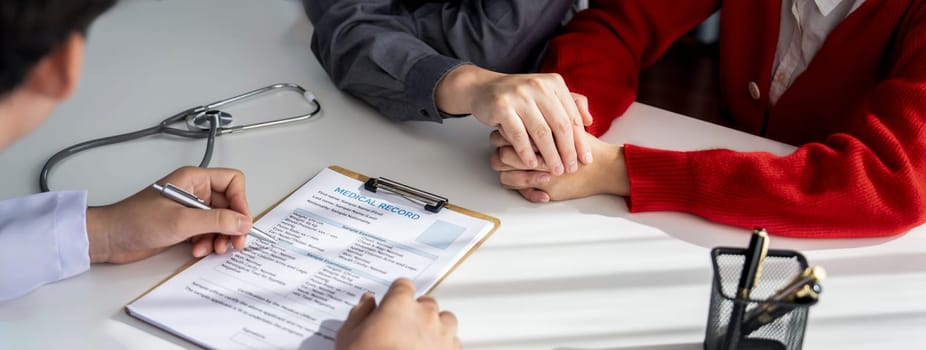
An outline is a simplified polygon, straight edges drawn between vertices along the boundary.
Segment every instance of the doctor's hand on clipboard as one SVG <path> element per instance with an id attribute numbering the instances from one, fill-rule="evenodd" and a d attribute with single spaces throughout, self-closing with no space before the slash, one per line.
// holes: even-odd
<path id="1" fill-rule="evenodd" d="M 415 299 L 415 288 L 410 280 L 402 278 L 394 282 L 382 300 L 381 305 L 377 306 L 374 295 L 368 293 L 364 294 L 357 305 L 352 308 L 347 319 L 337 334 L 336 350 L 398 349 L 463 349 L 457 334 L 457 319 L 452 313 L 440 310 L 436 300 L 429 296 L 425 296 Z"/>
<path id="2" fill-rule="evenodd" d="M 500 223 L 497 218 L 452 204 L 444 197 L 382 177 L 374 178 L 336 166 L 323 169 L 264 213 L 250 229 L 255 232 L 262 231 L 266 238 L 249 240 L 249 247 L 239 252 L 211 255 L 188 265 L 126 305 L 126 310 L 130 315 L 206 348 L 236 348 L 244 342 L 260 341 L 258 348 L 356 350 L 369 349 L 460 349 L 456 317 L 449 312 L 442 311 L 434 299 L 426 294 L 443 280 L 452 270 L 493 233 Z M 187 190 L 182 183 L 157 185 L 165 196 L 188 207 L 218 207 L 226 202 L 198 200 L 201 192 Z M 252 316 L 258 313 L 278 322 L 268 323 Z M 216 303 L 204 293 L 231 303 Z M 181 312 L 169 305 L 183 305 L 182 309 L 197 312 Z M 241 328 L 247 328 L 250 335 L 242 335 Z M 184 191 L 184 196 L 169 194 Z"/>

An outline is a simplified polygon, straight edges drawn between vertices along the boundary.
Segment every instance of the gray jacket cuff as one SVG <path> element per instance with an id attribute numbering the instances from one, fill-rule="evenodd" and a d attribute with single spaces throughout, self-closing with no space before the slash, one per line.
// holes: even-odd
<path id="1" fill-rule="evenodd" d="M 416 120 L 442 122 L 443 118 L 467 116 L 465 115 L 454 115 L 443 113 L 437 108 L 435 100 L 436 89 L 441 80 L 453 69 L 467 62 L 437 54 L 432 54 L 421 59 L 413 65 L 405 79 L 406 95 L 410 104 L 416 111 Z"/>

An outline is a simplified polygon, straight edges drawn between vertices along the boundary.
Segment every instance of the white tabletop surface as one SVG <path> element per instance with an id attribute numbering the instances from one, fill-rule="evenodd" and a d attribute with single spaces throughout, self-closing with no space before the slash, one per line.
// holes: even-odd
<path id="1" fill-rule="evenodd" d="M 460 318 L 460 337 L 467 349 L 594 349 L 701 350 L 707 316 L 711 274 L 709 251 L 714 246 L 745 246 L 748 232 L 677 213 L 629 214 L 622 198 L 603 196 L 549 204 L 532 204 L 498 186 L 496 174 L 488 168 L 490 129 L 469 118 L 436 123 L 391 123 L 351 96 L 337 90 L 309 51 L 311 28 L 297 1 L 259 0 L 138 1 L 126 1 L 100 19 L 91 31 L 82 83 L 74 97 L 60 108 L 40 129 L 0 155 L 0 199 L 37 192 L 37 175 L 44 161 L 60 148 L 85 140 L 150 126 L 183 109 L 277 82 L 295 82 L 315 92 L 323 104 L 325 112 L 314 121 L 220 137 L 212 165 L 239 168 L 247 174 L 249 203 L 253 212 L 261 212 L 323 168 L 335 164 L 370 175 L 391 177 L 449 197 L 454 203 L 501 218 L 502 227 L 432 293 Z M 797 249 L 830 272 L 821 302 L 811 309 L 804 349 L 909 349 L 926 347 L 926 233 L 922 227 L 896 238 L 852 240 L 801 240 L 773 237 L 773 248 Z M 125 314 L 122 306 L 188 261 L 189 248 L 183 244 L 155 257 L 129 265 L 95 265 L 89 273 L 43 287 L 22 298 L 0 305 L 0 348 L 165 349 L 195 346 Z M 89 189 L 91 204 L 110 203 L 138 191 L 176 167 L 199 163 L 204 142 L 157 137 L 80 154 L 61 163 L 51 176 L 52 189 Z M 681 149 L 724 147 L 788 154 L 791 147 L 636 103 L 603 138 L 609 142 Z M 273 117 L 305 108 L 296 98 L 283 95 L 231 110 L 244 118 Z"/>

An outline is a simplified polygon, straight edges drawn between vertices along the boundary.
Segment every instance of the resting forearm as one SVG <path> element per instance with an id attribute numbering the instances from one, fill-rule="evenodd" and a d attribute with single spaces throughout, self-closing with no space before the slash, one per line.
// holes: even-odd
<path id="1" fill-rule="evenodd" d="M 457 67 L 450 71 L 440 82 L 435 91 L 435 101 L 438 109 L 445 113 L 458 115 L 465 114 L 471 114 L 473 109 L 472 106 L 477 91 L 491 81 L 499 78 L 504 75 L 494 72 L 469 64 L 465 64 Z"/>
<path id="2" fill-rule="evenodd" d="M 86 215 L 87 234 L 89 245 L 89 252 L 91 263 L 102 263 L 108 261 L 110 254 L 108 236 L 104 222 L 106 207 L 96 207 L 94 208 L 88 208 Z"/>
<path id="3" fill-rule="evenodd" d="M 446 113 L 463 115 L 471 113 L 473 91 L 468 94 L 469 98 L 458 98 L 444 94 L 443 102 L 453 104 L 438 108 L 439 87 L 447 73 L 467 61 L 496 71 L 513 72 L 530 68 L 529 60 L 536 55 L 536 49 L 556 29 L 572 1 L 568 0 L 487 0 L 460 2 L 422 2 L 417 6 L 395 6 L 401 2 L 393 0 L 304 0 L 305 9 L 314 26 L 312 49 L 321 64 L 337 86 L 375 107 L 387 118 L 398 121 L 415 120 L 441 121 L 442 117 L 438 109 Z M 478 38 L 471 33 L 482 33 Z"/>

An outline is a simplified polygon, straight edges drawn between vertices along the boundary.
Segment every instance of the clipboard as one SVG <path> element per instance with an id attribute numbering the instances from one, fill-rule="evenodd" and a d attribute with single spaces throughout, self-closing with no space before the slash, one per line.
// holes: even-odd
<path id="1" fill-rule="evenodd" d="M 501 223 L 498 218 L 452 204 L 447 198 L 382 177 L 374 178 L 332 164 L 327 168 L 364 183 L 364 188 L 372 192 L 383 189 L 413 201 L 417 197 L 426 210 L 435 213 L 444 209 L 454 211 L 464 215 L 491 222 L 493 226 L 487 234 L 480 240 L 460 259 L 428 290 L 424 294 L 428 294 L 435 288 L 490 237 L 497 231 Z M 261 213 L 261 217 L 282 201 L 282 200 L 272 207 Z M 407 188 L 413 190 L 406 193 Z"/>
<path id="2" fill-rule="evenodd" d="M 329 166 L 327 169 L 351 179 L 356 180 L 363 184 L 358 190 L 379 194 L 383 196 L 392 195 L 401 197 L 431 213 L 440 213 L 445 210 L 453 212 L 488 223 L 489 227 L 487 232 L 467 249 L 447 270 L 436 279 L 427 279 L 434 282 L 422 295 L 428 294 L 436 287 L 491 236 L 500 227 L 500 220 L 494 217 L 455 205 L 446 198 L 427 191 L 385 178 L 375 178 L 337 166 Z M 132 306 L 180 275 L 205 258 L 195 258 L 181 267 L 127 304 L 124 309 L 127 314 L 199 345 L 209 347 L 202 341 L 193 337 L 184 335 L 182 331 L 176 330 L 159 322 L 137 314 L 131 310 Z M 286 201 L 323 172 L 319 172 L 268 208 L 256 217 L 255 223 Z"/>

